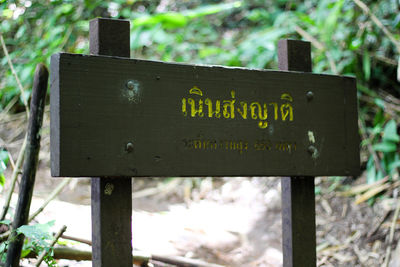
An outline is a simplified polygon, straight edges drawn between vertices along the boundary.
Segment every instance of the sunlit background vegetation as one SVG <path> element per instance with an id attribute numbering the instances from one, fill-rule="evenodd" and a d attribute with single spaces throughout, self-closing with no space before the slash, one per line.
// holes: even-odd
<path id="1" fill-rule="evenodd" d="M 367 183 L 373 183 L 388 176 L 387 183 L 397 176 L 400 163 L 398 149 L 398 114 L 400 110 L 399 64 L 400 42 L 400 5 L 398 0 L 373 1 L 345 0 L 317 0 L 295 1 L 249 0 L 245 1 L 215 0 L 174 1 L 170 0 L 148 1 L 122 0 L 107 1 L 93 0 L 62 1 L 58 0 L 22 0 L 18 1 L 0 0 L 0 29 L 2 45 L 0 52 L 0 111 L 15 112 L 24 111 L 24 102 L 29 99 L 35 65 L 41 62 L 49 63 L 50 56 L 56 52 L 88 53 L 88 40 L 89 20 L 99 16 L 131 20 L 131 57 L 136 58 L 192 63 L 215 64 L 256 68 L 277 68 L 277 43 L 279 39 L 290 38 L 311 41 L 314 72 L 356 76 L 358 84 L 359 112 L 359 125 L 362 138 L 362 166 L 367 172 Z M 4 149 L 0 151 L 0 174 L 4 180 L 3 172 L 7 167 L 8 155 Z M 10 63 L 14 66 L 16 76 L 11 72 Z M 17 75 L 23 88 L 18 84 Z M 9 57 L 4 56 L 8 49 Z"/>
<path id="2" fill-rule="evenodd" d="M 277 41 L 286 38 L 305 40 L 312 43 L 313 72 L 355 76 L 357 80 L 359 107 L 359 130 L 361 138 L 362 183 L 373 185 L 369 187 L 346 188 L 346 195 L 355 195 L 365 192 L 356 202 L 369 201 L 369 205 L 384 192 L 396 198 L 400 166 L 398 125 L 400 109 L 400 1 L 396 0 L 310 0 L 300 1 L 278 0 L 248 0 L 244 1 L 224 0 L 152 0 L 148 1 L 128 0 L 0 0 L 0 117 L 5 114 L 24 113 L 29 99 L 36 65 L 43 62 L 48 66 L 51 55 L 58 52 L 88 53 L 89 20 L 98 17 L 126 19 L 131 21 L 131 57 L 136 58 L 179 62 L 277 69 Z M 5 182 L 5 174 L 10 165 L 10 154 L 0 138 L 0 193 Z M 330 190 L 335 190 L 344 178 L 332 177 Z M 29 238 L 41 228 L 24 228 L 24 234 Z M 48 230 L 42 230 L 39 235 L 45 236 Z M 321 193 L 318 185 L 315 193 Z M 6 248 L 1 244 L 0 252 Z M 47 223 L 42 228 L 47 229 Z"/>

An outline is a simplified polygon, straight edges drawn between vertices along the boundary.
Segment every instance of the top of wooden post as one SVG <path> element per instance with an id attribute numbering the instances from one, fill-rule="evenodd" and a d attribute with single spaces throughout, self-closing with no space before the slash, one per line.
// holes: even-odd
<path id="1" fill-rule="evenodd" d="M 311 47 L 310 42 L 304 41 L 287 39 L 283 39 L 278 42 L 278 52 L 279 68 L 280 70 L 293 71 L 312 72 Z"/>
<path id="2" fill-rule="evenodd" d="M 103 55 L 125 57 L 130 57 L 130 22 L 127 20 L 122 20 L 101 18 L 97 18 L 90 21 L 90 54 L 99 55 Z"/>

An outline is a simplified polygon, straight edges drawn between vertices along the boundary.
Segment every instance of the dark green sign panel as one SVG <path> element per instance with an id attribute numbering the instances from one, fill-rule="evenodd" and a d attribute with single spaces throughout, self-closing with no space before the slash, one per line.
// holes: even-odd
<path id="1" fill-rule="evenodd" d="M 357 103 L 355 78 L 307 73 L 177 64 L 101 56 L 90 56 L 61 53 L 53 56 L 51 62 L 51 167 L 53 176 L 280 176 L 356 175 L 359 171 L 359 141 L 357 123 Z"/>

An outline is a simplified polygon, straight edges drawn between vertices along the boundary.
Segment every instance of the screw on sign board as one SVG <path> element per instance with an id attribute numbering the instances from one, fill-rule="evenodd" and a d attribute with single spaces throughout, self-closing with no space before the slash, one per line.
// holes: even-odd
<path id="1" fill-rule="evenodd" d="M 112 56 L 59 53 L 51 57 L 51 168 L 53 176 L 96 177 L 171 176 L 304 176 L 331 175 L 357 175 L 359 171 L 359 141 L 357 123 L 356 79 L 350 77 L 307 73 L 307 69 L 281 65 L 281 69 L 297 71 L 281 71 L 182 64 L 132 59 Z M 96 19 L 96 25 L 108 25 L 116 20 Z M 297 49 L 287 50 L 295 53 Z"/>

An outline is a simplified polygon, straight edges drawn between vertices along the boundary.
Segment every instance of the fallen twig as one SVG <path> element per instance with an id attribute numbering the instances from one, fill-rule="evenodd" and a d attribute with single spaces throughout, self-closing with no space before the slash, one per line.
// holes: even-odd
<path id="1" fill-rule="evenodd" d="M 63 234 L 61 237 L 61 238 L 70 240 L 75 241 L 86 244 L 91 246 L 92 245 L 92 241 L 76 237 L 65 235 Z"/>
<path id="2" fill-rule="evenodd" d="M 153 260 L 169 264 L 173 264 L 177 266 L 188 267 L 223 267 L 222 265 L 207 263 L 200 260 L 194 259 L 190 259 L 182 257 L 176 256 L 168 256 L 152 255 L 151 258 Z"/>
<path id="3" fill-rule="evenodd" d="M 390 188 L 392 184 L 386 183 L 383 184 L 376 187 L 372 188 L 356 198 L 355 203 L 355 204 L 359 204 L 366 201 L 371 198 L 375 196 L 385 190 Z"/>
<path id="4" fill-rule="evenodd" d="M 56 259 L 63 259 L 81 261 L 90 261 L 92 256 L 92 255 L 91 251 L 84 250 L 80 250 L 66 247 L 55 247 L 53 250 L 53 258 Z M 31 251 L 28 255 L 25 256 L 25 258 L 36 258 L 37 256 L 36 252 Z"/>
<path id="5" fill-rule="evenodd" d="M 52 241 L 50 245 L 50 247 L 54 247 L 54 246 L 57 242 L 61 235 L 66 231 L 67 227 L 67 226 L 64 225 L 55 236 Z M 40 266 L 41 263 L 45 257 L 48 252 L 49 251 L 43 251 L 40 255 L 37 261 L 35 266 L 37 267 Z"/>
<path id="6" fill-rule="evenodd" d="M 92 259 L 92 252 L 88 250 L 80 250 L 72 248 L 66 247 L 55 247 L 53 250 L 53 258 L 56 259 L 63 259 L 79 261 L 91 261 Z M 134 252 L 132 256 L 134 264 L 138 264 L 142 266 L 146 266 L 144 264 L 148 263 L 150 259 L 150 255 L 145 255 L 141 253 L 136 253 Z M 37 256 L 36 252 L 31 251 L 28 255 L 25 256 L 25 258 L 36 258 Z"/>
<path id="7" fill-rule="evenodd" d="M 133 260 L 135 261 L 142 260 L 147 257 L 149 259 L 169 264 L 173 264 L 177 266 L 188 267 L 223 267 L 222 265 L 214 264 L 207 263 L 200 260 L 194 259 L 190 259 L 182 257 L 176 256 L 167 256 L 157 255 L 153 254 L 146 256 L 141 253 L 133 251 Z M 89 240 L 63 235 L 62 234 L 61 238 L 67 239 L 87 244 L 92 246 L 92 242 Z M 88 260 L 91 260 L 91 251 L 90 254 L 90 258 L 88 255 L 89 252 L 85 252 L 84 256 L 87 256 Z M 82 254 L 74 250 L 74 255 L 76 253 L 80 258 Z M 64 259 L 72 259 L 68 257 Z M 55 259 L 59 257 L 54 256 Z M 55 253 L 56 255 L 56 250 Z"/>
<path id="8" fill-rule="evenodd" d="M 346 197 L 351 196 L 357 195 L 367 191 L 380 185 L 387 182 L 389 179 L 389 177 L 387 175 L 386 177 L 373 183 L 369 184 L 363 184 L 355 186 L 346 191 L 342 192 L 339 192 L 338 195 Z"/>
<path id="9" fill-rule="evenodd" d="M 386 220 L 389 216 L 391 214 L 392 210 L 387 210 L 384 215 L 381 217 L 379 221 L 374 228 L 370 231 L 369 231 L 367 235 L 366 235 L 368 243 L 369 242 L 371 242 L 371 237 L 376 234 L 379 229 L 381 226 Z"/>
<path id="10" fill-rule="evenodd" d="M 386 255 L 384 264 L 381 266 L 385 267 L 388 267 L 389 265 L 392 247 L 393 240 L 394 238 L 394 234 L 396 226 L 396 224 L 400 214 L 400 201 L 398 201 L 397 205 L 393 218 L 390 230 L 389 236 L 389 240 L 388 245 L 386 251 Z"/>

